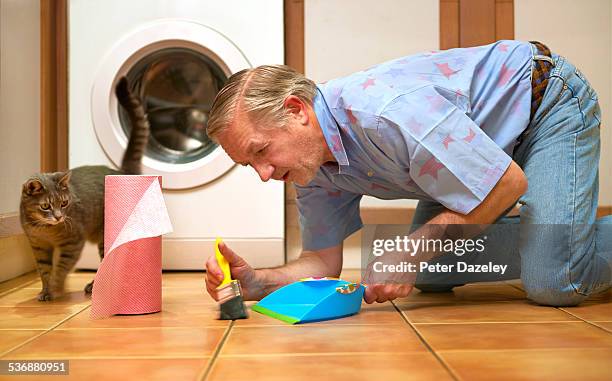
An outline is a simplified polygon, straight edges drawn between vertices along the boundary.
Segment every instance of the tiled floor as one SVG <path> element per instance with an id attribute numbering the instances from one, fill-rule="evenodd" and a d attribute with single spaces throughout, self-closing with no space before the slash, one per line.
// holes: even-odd
<path id="1" fill-rule="evenodd" d="M 356 380 L 575 380 L 612 380 L 612 297 L 610 293 L 598 295 L 578 307 L 568 308 L 541 307 L 527 301 L 519 283 L 513 282 L 464 286 L 446 294 L 422 294 L 416 291 L 407 298 L 390 303 L 365 305 L 358 315 L 334 321 L 292 326 L 253 312 L 250 319 L 231 322 L 216 320 L 218 313 L 216 303 L 205 293 L 202 273 L 168 273 L 163 275 L 163 309 L 161 313 L 137 316 L 118 316 L 103 320 L 89 320 L 90 299 L 82 294 L 82 288 L 93 277 L 93 273 L 72 273 L 67 284 L 69 293 L 60 300 L 43 304 L 35 300 L 41 284 L 33 273 L 0 285 L 0 356 L 3 360 L 30 359 L 69 359 L 71 376 L 52 379 L 99 380 L 133 379 L 144 380 Z M 359 275 L 355 270 L 343 273 L 343 279 L 357 280 Z M 27 380 L 29 376 L 20 376 L 18 380 Z"/>

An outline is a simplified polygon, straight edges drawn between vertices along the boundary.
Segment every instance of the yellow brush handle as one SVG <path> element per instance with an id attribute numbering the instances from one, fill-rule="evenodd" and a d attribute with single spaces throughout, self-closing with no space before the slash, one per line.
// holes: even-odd
<path id="1" fill-rule="evenodd" d="M 219 244 L 223 241 L 219 238 L 216 238 L 215 247 L 215 253 L 216 259 L 220 267 L 224 277 L 222 283 L 217 287 L 219 288 L 231 282 L 231 275 L 230 268 L 229 264 L 222 254 L 219 249 Z"/>

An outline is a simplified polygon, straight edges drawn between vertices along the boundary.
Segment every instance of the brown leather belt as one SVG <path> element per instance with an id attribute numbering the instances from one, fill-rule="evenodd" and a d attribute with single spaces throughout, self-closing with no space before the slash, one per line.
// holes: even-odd
<path id="1" fill-rule="evenodd" d="M 532 94 L 530 120 L 531 120 L 541 103 L 549 80 L 550 73 L 554 66 L 549 48 L 545 45 L 537 41 L 530 41 L 536 49 L 535 56 L 535 64 L 532 73 Z M 544 57 L 550 58 L 550 61 L 545 59 Z"/>

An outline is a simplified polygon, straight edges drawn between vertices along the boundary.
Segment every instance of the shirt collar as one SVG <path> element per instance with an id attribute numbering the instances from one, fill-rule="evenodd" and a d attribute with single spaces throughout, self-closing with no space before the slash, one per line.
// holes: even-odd
<path id="1" fill-rule="evenodd" d="M 317 86 L 317 92 L 313 101 L 313 105 L 314 111 L 327 144 L 332 154 L 336 160 L 339 166 L 348 166 L 349 164 L 348 158 L 337 123 L 332 114 L 320 89 Z"/>

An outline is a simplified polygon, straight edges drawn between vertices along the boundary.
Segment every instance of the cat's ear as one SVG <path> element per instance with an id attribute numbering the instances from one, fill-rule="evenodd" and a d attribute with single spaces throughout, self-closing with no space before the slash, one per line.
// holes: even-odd
<path id="1" fill-rule="evenodd" d="M 30 196 L 42 193 L 43 189 L 43 187 L 42 183 L 39 179 L 33 178 L 31 178 L 23 184 L 23 193 L 24 193 Z"/>
<path id="2" fill-rule="evenodd" d="M 71 171 L 68 171 L 62 175 L 58 181 L 58 185 L 63 189 L 68 189 L 71 176 Z"/>

